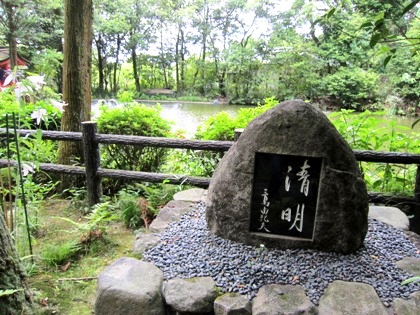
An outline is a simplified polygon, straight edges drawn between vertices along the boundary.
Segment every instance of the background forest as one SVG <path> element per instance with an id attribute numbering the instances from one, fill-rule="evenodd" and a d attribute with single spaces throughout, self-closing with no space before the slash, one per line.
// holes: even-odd
<path id="1" fill-rule="evenodd" d="M 420 20 L 418 16 L 418 1 L 388 0 L 339 0 L 335 1 L 297 0 L 280 1 L 270 0 L 94 0 L 93 65 L 92 90 L 95 97 L 115 96 L 124 92 L 138 98 L 150 88 L 165 88 L 175 90 L 177 96 L 224 97 L 237 104 L 255 104 L 272 95 L 279 100 L 299 98 L 319 103 L 325 107 L 336 107 L 360 110 L 388 108 L 392 112 L 412 115 L 419 112 L 420 76 Z M 1 45 L 6 46 L 15 40 L 21 54 L 31 61 L 31 71 L 46 75 L 46 81 L 60 93 L 63 43 L 63 0 L 39 0 L 30 2 L 19 0 L 15 1 L 0 1 L 0 21 Z"/>
<path id="2" fill-rule="evenodd" d="M 102 183 L 104 195 L 101 202 L 92 207 L 86 203 L 85 183 L 77 177 L 57 176 L 40 171 L 40 163 L 83 165 L 83 154 L 80 146 L 64 141 L 59 143 L 43 139 L 41 130 L 79 131 L 81 121 L 90 120 L 91 98 L 117 97 L 125 105 L 114 109 L 103 108 L 97 121 L 99 133 L 142 135 L 156 137 L 183 137 L 182 132 L 173 135 L 170 123 L 160 116 L 161 107 L 138 104 L 133 98 L 148 98 L 152 89 L 164 89 L 179 100 L 227 100 L 233 104 L 263 104 L 241 109 L 235 118 L 224 112 L 208 119 L 195 134 L 196 139 L 232 140 L 235 128 L 244 128 L 249 121 L 282 100 L 299 98 L 319 104 L 323 109 L 342 109 L 328 116 L 353 149 L 419 153 L 419 133 L 384 120 L 382 114 L 366 112 L 355 116 L 354 111 L 386 109 L 390 114 L 411 115 L 420 114 L 420 37 L 419 0 L 323 0 L 225 0 L 0 0 L 0 45 L 9 47 L 11 66 L 16 65 L 17 51 L 30 62 L 29 68 L 7 76 L 5 80 L 14 84 L 0 93 L 0 127 L 38 129 L 31 137 L 16 135 L 14 142 L 3 136 L 0 148 L 0 160 L 16 161 L 18 167 L 14 170 L 9 163 L 0 169 L 1 206 L 5 219 L 0 215 L 0 263 L 11 276 L 0 277 L 0 314 L 16 314 L 30 307 L 28 286 L 23 272 L 17 275 L 18 258 L 7 249 L 16 247 L 34 292 L 36 304 L 57 314 L 91 314 L 95 297 L 95 283 L 91 282 L 106 265 L 116 258 L 131 252 L 129 245 L 133 238 L 133 229 L 144 229 L 175 192 L 187 188 L 185 184 L 176 185 L 141 183 L 104 179 Z M 101 149 L 101 168 L 211 177 L 222 155 L 211 152 L 103 145 Z M 411 196 L 416 184 L 417 165 L 360 163 L 369 191 Z M 10 307 L 10 312 L 1 307 Z"/>

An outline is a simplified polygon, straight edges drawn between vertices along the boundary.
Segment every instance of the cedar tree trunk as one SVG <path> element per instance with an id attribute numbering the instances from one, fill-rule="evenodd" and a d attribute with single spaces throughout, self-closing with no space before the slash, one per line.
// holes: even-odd
<path id="1" fill-rule="evenodd" d="M 24 272 L 20 265 L 19 258 L 5 223 L 4 218 L 2 213 L 0 213 L 0 314 L 4 315 L 25 314 L 31 314 L 32 312 L 30 294 Z M 18 291 L 2 296 L 1 293 L 9 290 L 18 290 Z"/>
<path id="2" fill-rule="evenodd" d="M 62 131 L 67 131 L 80 132 L 81 122 L 90 120 L 91 93 L 91 55 L 92 33 L 92 15 L 93 13 L 92 0 L 65 0 L 65 18 L 64 41 L 63 82 L 63 99 L 68 105 L 62 115 L 61 128 Z M 68 165 L 83 161 L 82 142 L 61 141 L 59 145 L 59 152 L 58 163 Z M 62 189 L 66 189 L 75 186 L 77 178 L 64 175 L 62 177 Z"/>

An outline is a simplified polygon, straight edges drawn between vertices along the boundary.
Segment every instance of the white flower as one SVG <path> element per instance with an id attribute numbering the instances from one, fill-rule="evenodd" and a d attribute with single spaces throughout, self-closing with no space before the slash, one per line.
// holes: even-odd
<path id="1" fill-rule="evenodd" d="M 24 163 L 22 165 L 22 174 L 23 176 L 27 176 L 30 173 L 34 173 L 34 168 L 35 166 L 32 162 L 31 165 Z"/>
<path id="2" fill-rule="evenodd" d="M 32 119 L 36 119 L 36 124 L 39 125 L 42 119 L 43 121 L 46 116 L 47 116 L 47 112 L 44 108 L 40 108 L 32 113 L 31 116 Z"/>
<path id="3" fill-rule="evenodd" d="M 53 106 L 62 112 L 64 111 L 64 108 L 62 107 L 69 105 L 63 101 L 64 102 L 59 102 L 55 100 L 52 100 L 50 101 Z"/>
<path id="4" fill-rule="evenodd" d="M 16 81 L 17 73 L 18 72 L 13 71 L 12 70 L 5 79 L 3 85 L 4 86 L 6 86 L 10 84 L 11 83 Z"/>
<path id="5" fill-rule="evenodd" d="M 32 88 L 27 85 L 22 84 L 22 82 L 17 82 L 15 86 L 14 92 L 15 91 L 16 98 L 19 102 L 23 94 L 32 92 Z"/>
<path id="6" fill-rule="evenodd" d="M 36 90 L 40 89 L 44 85 L 47 83 L 44 81 L 44 77 L 46 76 L 42 75 L 44 76 L 28 76 L 27 78 L 29 82 L 33 85 Z"/>

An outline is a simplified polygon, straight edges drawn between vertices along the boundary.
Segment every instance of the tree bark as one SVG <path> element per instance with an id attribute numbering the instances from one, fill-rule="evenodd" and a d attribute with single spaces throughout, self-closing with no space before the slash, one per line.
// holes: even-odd
<path id="1" fill-rule="evenodd" d="M 136 92 L 140 93 L 141 91 L 140 79 L 138 71 L 137 59 L 136 46 L 134 45 L 131 49 L 132 58 L 133 66 L 133 74 L 135 82 L 136 90 Z"/>
<path id="2" fill-rule="evenodd" d="M 63 83 L 63 99 L 68 105 L 62 115 L 61 128 L 62 131 L 71 131 L 76 132 L 80 131 L 82 121 L 90 121 L 91 92 L 91 53 L 92 31 L 92 0 L 65 0 L 65 19 L 64 42 Z M 83 161 L 82 143 L 69 142 L 60 142 L 58 163 L 68 165 Z M 61 180 L 62 189 L 66 189 L 76 185 L 75 179 L 64 175 Z"/>
<path id="3" fill-rule="evenodd" d="M 17 65 L 17 41 L 15 33 L 16 32 L 15 9 L 16 4 L 14 4 L 10 1 L 2 1 L 5 8 L 7 20 L 7 28 L 8 26 L 7 34 L 7 38 L 9 46 L 9 55 L 10 69 L 14 70 L 14 69 Z"/>
<path id="4" fill-rule="evenodd" d="M 98 91 L 100 95 L 103 95 L 105 90 L 104 89 L 104 59 L 102 51 L 103 51 L 103 40 L 101 34 L 100 32 L 96 41 L 97 54 L 98 62 L 99 85 L 98 89 L 100 90 Z"/>
<path id="5" fill-rule="evenodd" d="M 121 42 L 122 40 L 120 34 L 117 34 L 117 45 L 116 52 L 115 56 L 116 60 L 113 67 L 113 92 L 115 96 L 117 93 L 118 85 L 117 78 L 117 74 L 119 62 L 119 55 L 121 47 Z"/>
<path id="6" fill-rule="evenodd" d="M 0 314 L 8 315 L 19 314 L 32 314 L 32 306 L 30 292 L 26 280 L 26 276 L 21 266 L 20 265 L 19 258 L 7 228 L 2 214 L 0 214 L 0 290 L 17 290 L 19 291 L 0 297 Z"/>

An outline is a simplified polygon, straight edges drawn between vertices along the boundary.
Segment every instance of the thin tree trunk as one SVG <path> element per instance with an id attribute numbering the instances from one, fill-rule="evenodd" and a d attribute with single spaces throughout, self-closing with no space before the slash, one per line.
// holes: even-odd
<path id="1" fill-rule="evenodd" d="M 31 295 L 26 280 L 26 276 L 20 264 L 18 255 L 6 225 L 2 214 L 0 214 L 0 290 L 17 290 L 16 292 L 0 297 L 0 314 L 4 315 L 25 314 L 31 314 L 32 310 Z"/>
<path id="2" fill-rule="evenodd" d="M 7 18 L 7 23 L 8 31 L 7 36 L 9 47 L 9 56 L 10 68 L 13 70 L 17 65 L 17 41 L 15 33 L 16 32 L 15 15 L 14 4 L 11 2 L 7 1 L 3 1 L 5 7 Z"/>
<path id="3" fill-rule="evenodd" d="M 99 32 L 98 38 L 96 41 L 97 54 L 98 62 L 99 85 L 99 94 L 102 95 L 104 94 L 104 60 L 102 52 L 103 50 L 103 40 L 101 35 Z"/>
<path id="4" fill-rule="evenodd" d="M 181 87 L 182 92 L 184 92 L 185 88 L 185 42 L 184 31 L 181 29 L 181 69 L 180 73 Z"/>
<path id="5" fill-rule="evenodd" d="M 117 44 L 116 55 L 116 59 L 113 70 L 113 92 L 116 96 L 117 92 L 117 73 L 119 61 L 119 55 L 121 44 L 121 38 L 119 33 L 117 36 Z"/>
<path id="6" fill-rule="evenodd" d="M 137 65 L 137 61 L 136 46 L 132 47 L 132 53 L 131 51 L 132 56 L 133 68 L 133 73 L 135 82 L 136 90 L 139 94 L 141 92 L 141 88 L 139 75 Z"/>
<path id="7" fill-rule="evenodd" d="M 180 43 L 180 33 L 181 31 L 179 26 L 179 30 L 177 36 L 175 47 L 175 59 L 176 83 L 176 87 L 177 93 L 179 96 L 181 92 L 180 81 L 180 51 L 179 47 Z"/>

